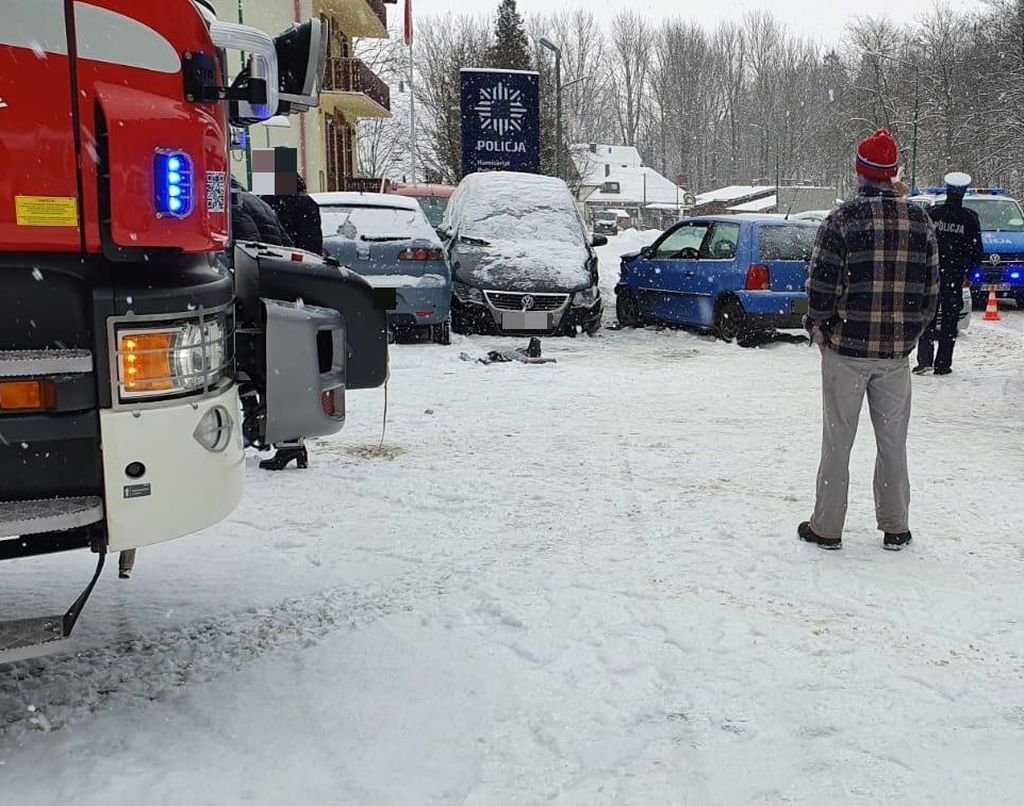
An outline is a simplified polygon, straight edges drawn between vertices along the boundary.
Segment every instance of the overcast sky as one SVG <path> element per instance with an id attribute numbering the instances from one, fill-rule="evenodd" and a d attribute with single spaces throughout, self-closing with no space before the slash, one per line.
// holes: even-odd
<path id="1" fill-rule="evenodd" d="M 577 6 L 591 8 L 597 15 L 610 17 L 623 8 L 631 8 L 656 20 L 674 17 L 696 20 L 709 25 L 724 19 L 741 19 L 746 11 L 758 9 L 769 10 L 792 31 L 821 40 L 833 40 L 838 38 L 847 22 L 854 16 L 886 14 L 896 22 L 909 21 L 934 6 L 934 0 L 800 0 L 561 0 L 519 0 L 518 5 L 523 13 L 544 13 L 556 8 Z M 413 0 L 416 15 L 445 11 L 463 12 L 477 8 L 491 12 L 498 6 L 497 0 Z M 980 0 L 954 0 L 956 8 L 973 9 L 982 7 Z"/>

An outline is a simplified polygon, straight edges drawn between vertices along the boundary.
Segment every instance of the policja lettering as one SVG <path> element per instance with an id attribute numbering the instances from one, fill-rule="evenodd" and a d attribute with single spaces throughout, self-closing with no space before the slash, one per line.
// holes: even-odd
<path id="1" fill-rule="evenodd" d="M 526 153 L 527 149 L 525 143 L 519 142 L 502 142 L 481 140 L 477 142 L 477 150 L 481 152 L 500 153 Z"/>
<path id="2" fill-rule="evenodd" d="M 958 223 L 943 221 L 937 221 L 935 224 L 936 230 L 939 232 L 963 236 L 965 233 L 965 227 L 963 223 Z"/>

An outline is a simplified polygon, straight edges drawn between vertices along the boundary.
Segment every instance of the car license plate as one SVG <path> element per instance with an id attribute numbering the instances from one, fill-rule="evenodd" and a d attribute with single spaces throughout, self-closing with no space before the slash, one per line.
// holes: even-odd
<path id="1" fill-rule="evenodd" d="M 1008 283 L 999 283 L 997 284 L 986 284 L 982 285 L 982 290 L 986 291 L 1007 292 L 1011 290 L 1011 285 Z"/>
<path id="2" fill-rule="evenodd" d="M 504 311 L 502 315 L 502 329 L 512 331 L 520 330 L 527 331 L 546 331 L 551 329 L 551 315 L 545 312 L 529 311 Z"/>
<path id="3" fill-rule="evenodd" d="M 804 299 L 802 300 L 795 300 L 792 304 L 792 310 L 794 314 L 799 314 L 803 315 L 808 313 L 809 309 L 809 304 L 808 300 Z"/>

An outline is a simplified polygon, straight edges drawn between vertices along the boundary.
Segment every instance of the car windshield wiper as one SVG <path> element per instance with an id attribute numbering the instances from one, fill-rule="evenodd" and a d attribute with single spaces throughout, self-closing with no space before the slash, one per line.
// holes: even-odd
<path id="1" fill-rule="evenodd" d="M 459 241 L 465 243 L 472 245 L 481 246 L 490 246 L 489 242 L 485 241 L 485 240 L 462 235 L 459 236 Z"/>

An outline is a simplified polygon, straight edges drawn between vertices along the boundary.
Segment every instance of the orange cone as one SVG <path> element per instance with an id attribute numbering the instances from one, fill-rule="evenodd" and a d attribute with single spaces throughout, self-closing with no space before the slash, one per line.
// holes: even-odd
<path id="1" fill-rule="evenodd" d="M 998 302 L 995 290 L 993 288 L 990 292 L 987 304 L 987 307 L 983 317 L 983 321 L 1000 321 L 1001 317 L 999 311 Z"/>

